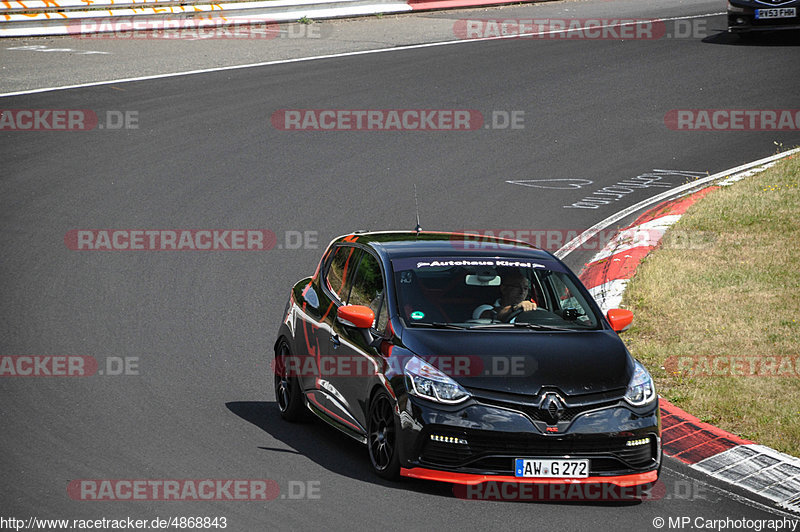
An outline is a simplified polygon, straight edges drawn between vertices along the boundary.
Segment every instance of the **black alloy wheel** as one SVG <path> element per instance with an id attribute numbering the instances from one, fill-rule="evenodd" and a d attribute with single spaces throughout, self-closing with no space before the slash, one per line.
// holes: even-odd
<path id="1" fill-rule="evenodd" d="M 388 479 L 396 479 L 399 475 L 400 468 L 397 447 L 397 429 L 395 421 L 393 402 L 387 393 L 381 390 L 375 394 L 370 404 L 368 422 L 368 446 L 371 462 L 374 470 L 380 477 Z"/>

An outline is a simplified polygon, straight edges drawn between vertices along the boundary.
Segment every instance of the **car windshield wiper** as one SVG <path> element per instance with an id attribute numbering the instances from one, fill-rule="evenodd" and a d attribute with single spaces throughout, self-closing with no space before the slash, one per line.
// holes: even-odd
<path id="1" fill-rule="evenodd" d="M 578 330 L 577 329 L 573 329 L 540 324 L 532 323 L 518 323 L 504 323 L 482 324 L 472 326 L 468 329 L 479 329 L 502 328 L 526 328 L 536 330 L 570 331 Z"/>
<path id="2" fill-rule="evenodd" d="M 465 329 L 466 327 L 459 325 L 450 323 L 440 322 L 415 322 L 409 325 L 415 327 L 419 326 L 424 327 L 434 328 L 457 329 Z"/>
<path id="3" fill-rule="evenodd" d="M 529 323 L 525 322 L 519 323 L 516 322 L 511 325 L 521 328 L 526 328 L 538 330 L 543 330 L 566 331 L 573 331 L 577 329 L 575 329 L 534 323 Z"/>

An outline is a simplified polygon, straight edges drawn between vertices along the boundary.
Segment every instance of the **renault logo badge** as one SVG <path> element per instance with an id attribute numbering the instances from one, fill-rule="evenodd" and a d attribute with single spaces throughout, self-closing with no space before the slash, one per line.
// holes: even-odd
<path id="1" fill-rule="evenodd" d="M 564 401 L 556 394 L 548 391 L 542 398 L 539 404 L 539 408 L 542 414 L 544 419 L 549 421 L 549 424 L 554 424 L 558 422 L 565 409 Z"/>

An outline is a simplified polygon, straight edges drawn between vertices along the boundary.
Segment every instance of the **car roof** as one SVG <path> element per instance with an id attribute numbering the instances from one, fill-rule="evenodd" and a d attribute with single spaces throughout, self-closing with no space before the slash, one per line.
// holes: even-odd
<path id="1" fill-rule="evenodd" d="M 497 257 L 497 256 L 546 260 L 554 260 L 553 255 L 526 242 L 480 235 L 451 232 L 409 231 L 385 231 L 381 232 L 357 232 L 337 238 L 335 242 L 344 241 L 355 242 L 372 247 L 387 259 L 410 257 L 457 256 L 484 257 Z"/>

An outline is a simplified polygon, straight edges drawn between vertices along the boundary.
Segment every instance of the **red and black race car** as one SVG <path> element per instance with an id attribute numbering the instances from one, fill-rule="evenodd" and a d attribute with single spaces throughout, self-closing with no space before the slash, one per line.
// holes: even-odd
<path id="1" fill-rule="evenodd" d="M 495 481 L 526 483 L 600 483 L 621 486 L 647 485 L 657 481 L 662 457 L 658 400 L 653 381 L 647 370 L 632 357 L 616 333 L 631 325 L 632 312 L 615 308 L 604 316 L 577 277 L 554 255 L 522 242 L 450 233 L 412 232 L 353 233 L 336 239 L 327 248 L 314 275 L 298 282 L 292 289 L 275 345 L 274 382 L 277 405 L 284 420 L 297 420 L 308 411 L 366 446 L 375 473 L 388 479 L 403 476 L 465 484 Z"/>

